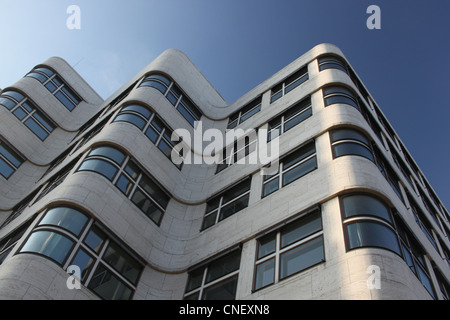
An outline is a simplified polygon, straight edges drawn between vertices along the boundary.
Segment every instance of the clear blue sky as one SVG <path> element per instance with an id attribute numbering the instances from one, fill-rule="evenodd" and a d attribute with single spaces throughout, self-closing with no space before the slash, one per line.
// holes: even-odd
<path id="1" fill-rule="evenodd" d="M 166 49 L 175 48 L 184 51 L 227 101 L 232 102 L 317 44 L 325 42 L 334 43 L 340 47 L 377 102 L 445 205 L 450 210 L 450 170 L 448 165 L 450 156 L 450 56 L 450 1 L 446 0 L 271 0 L 130 0 L 126 1 L 100 0 L 0 0 L 0 27 L 2 43 L 0 54 L 0 87 L 4 88 L 18 80 L 34 66 L 53 56 L 60 56 L 69 62 L 102 97 L 106 98 Z M 67 6 L 75 4 L 81 8 L 81 30 L 70 30 L 66 28 Z M 366 9 L 371 3 L 381 7 L 381 30 L 368 30 Z"/>

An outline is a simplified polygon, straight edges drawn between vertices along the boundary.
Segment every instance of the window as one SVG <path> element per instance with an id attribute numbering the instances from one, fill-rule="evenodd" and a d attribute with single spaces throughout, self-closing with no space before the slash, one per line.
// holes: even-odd
<path id="1" fill-rule="evenodd" d="M 257 146 L 257 130 L 253 130 L 255 131 L 250 131 L 250 134 L 246 135 L 238 140 L 235 140 L 234 143 L 224 147 L 222 153 L 222 157 L 216 168 L 216 174 L 227 168 L 235 163 L 245 163 L 243 159 L 256 150 Z"/>
<path id="2" fill-rule="evenodd" d="M 0 265 L 1 265 L 11 252 L 14 248 L 17 243 L 21 238 L 23 236 L 29 225 L 29 223 L 27 223 L 14 231 L 9 235 L 1 240 L 0 243 Z"/>
<path id="3" fill-rule="evenodd" d="M 215 259 L 210 262 L 207 262 L 189 272 L 189 275 L 184 297 L 185 300 L 234 300 L 236 293 L 240 263 L 241 249 L 236 249 L 231 252 Z"/>
<path id="4" fill-rule="evenodd" d="M 170 199 L 166 192 L 147 174 L 143 171 L 138 163 L 131 157 L 116 148 L 108 146 L 100 146 L 91 150 L 87 155 L 77 170 L 78 171 L 92 171 L 101 174 L 109 180 L 149 218 L 159 226 L 163 215 Z"/>
<path id="5" fill-rule="evenodd" d="M 20 253 L 33 253 L 43 255 L 57 263 L 66 270 L 68 266 L 75 265 L 81 269 L 81 282 L 103 299 L 112 300 L 124 300 L 131 299 L 144 266 L 138 257 L 123 245 L 102 225 L 79 210 L 71 207 L 57 207 L 48 209 L 20 250 Z"/>
<path id="6" fill-rule="evenodd" d="M 19 168 L 24 161 L 25 161 L 23 157 L 18 154 L 15 150 L 0 137 L 0 175 L 7 179 Z"/>
<path id="7" fill-rule="evenodd" d="M 20 93 L 15 91 L 5 91 L 0 96 L 0 104 L 9 110 L 15 115 L 17 119 L 30 129 L 40 140 L 44 141 L 50 133 L 54 130 L 55 126 L 45 114 L 39 110 L 31 100 Z"/>
<path id="8" fill-rule="evenodd" d="M 155 73 L 146 76 L 139 85 L 139 87 L 152 87 L 156 89 L 161 92 L 189 123 L 194 127 L 194 122 L 199 120 L 201 118 L 202 114 L 198 108 L 196 107 L 187 95 L 185 95 L 175 82 L 163 74 Z"/>
<path id="9" fill-rule="evenodd" d="M 394 191 L 400 199 L 404 202 L 400 187 L 399 179 L 389 164 L 385 159 L 385 158 L 381 153 L 379 149 L 375 146 L 373 148 L 375 158 L 375 162 L 383 176 L 384 176 Z"/>
<path id="10" fill-rule="evenodd" d="M 400 250 L 390 210 L 384 203 L 371 195 L 361 194 L 354 194 L 341 197 L 341 201 L 342 215 L 344 223 L 344 229 L 346 232 L 346 240 L 347 250 L 363 247 L 378 247 L 390 250 L 400 255 Z"/>
<path id="11" fill-rule="evenodd" d="M 129 105 L 122 108 L 113 121 L 114 122 L 127 122 L 132 124 L 141 130 L 158 148 L 167 157 L 171 160 L 171 154 L 175 144 L 171 138 L 173 130 L 167 125 L 163 121 L 158 115 L 142 105 Z M 178 169 L 181 169 L 182 164 L 176 165 Z"/>
<path id="12" fill-rule="evenodd" d="M 301 84 L 308 80 L 308 70 L 306 65 L 277 85 L 271 89 L 271 104 L 277 100 Z"/>
<path id="13" fill-rule="evenodd" d="M 323 88 L 323 94 L 325 102 L 325 106 L 327 106 L 338 103 L 351 105 L 352 106 L 359 110 L 360 109 L 355 94 L 351 90 L 346 88 L 342 86 L 331 86 Z"/>
<path id="14" fill-rule="evenodd" d="M 328 69 L 337 69 L 342 71 L 348 74 L 346 64 L 342 59 L 337 56 L 333 56 L 329 55 L 330 56 L 323 56 L 318 59 L 319 67 L 319 71 L 325 70 Z"/>
<path id="15" fill-rule="evenodd" d="M 270 175 L 265 175 L 263 179 L 263 197 L 264 197 L 272 193 L 298 179 L 317 168 L 317 161 L 314 141 L 311 141 L 288 155 L 281 159 L 277 173 Z"/>
<path id="16" fill-rule="evenodd" d="M 261 103 L 262 99 L 261 96 L 249 103 L 242 108 L 238 111 L 234 113 L 230 116 L 229 121 L 227 128 L 230 129 L 234 128 L 251 117 L 257 113 L 261 110 Z"/>
<path id="17" fill-rule="evenodd" d="M 250 194 L 251 176 L 243 181 L 225 191 L 211 199 L 207 201 L 206 211 L 202 226 L 202 231 L 227 218 L 239 211 L 245 209 L 248 205 Z"/>
<path id="18" fill-rule="evenodd" d="M 339 129 L 331 131 L 331 141 L 333 153 L 333 157 L 335 158 L 346 155 L 356 155 L 364 157 L 374 162 L 375 162 L 369 139 L 365 135 L 358 131 L 353 129 Z"/>
<path id="19" fill-rule="evenodd" d="M 72 111 L 82 100 L 75 91 L 68 86 L 62 79 L 61 77 L 54 72 L 48 68 L 44 67 L 40 67 L 33 70 L 25 76 L 34 78 L 41 82 L 69 111 Z"/>
<path id="20" fill-rule="evenodd" d="M 288 109 L 281 115 L 270 121 L 268 125 L 268 136 L 267 140 L 270 141 L 275 137 L 280 135 L 308 118 L 312 115 L 311 100 L 309 96 L 308 97 L 299 102 L 292 106 Z"/>
<path id="21" fill-rule="evenodd" d="M 320 210 L 316 209 L 313 212 L 309 213 L 279 229 L 261 237 L 257 241 L 257 253 L 255 269 L 254 290 L 258 290 L 280 281 L 324 261 L 325 261 L 321 215 Z"/>

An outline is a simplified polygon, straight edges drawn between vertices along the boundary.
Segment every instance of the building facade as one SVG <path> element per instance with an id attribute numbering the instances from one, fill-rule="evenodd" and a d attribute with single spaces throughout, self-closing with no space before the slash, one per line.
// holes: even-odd
<path id="1" fill-rule="evenodd" d="M 15 84 L 2 90 L 0 96 L 0 299 L 369 299 L 448 299 L 450 295 L 450 216 L 388 121 L 339 49 L 332 44 L 321 44 L 312 49 L 230 105 L 219 94 L 183 52 L 173 49 L 165 51 L 105 102 L 62 58 L 51 58 L 37 66 Z M 174 152 L 187 157 L 172 134 L 179 128 L 193 134 L 199 126 L 225 133 L 234 129 L 266 131 L 267 143 L 278 142 L 279 156 L 275 171 L 262 173 L 263 165 L 238 163 L 256 154 L 255 141 L 244 136 L 224 149 L 220 163 L 180 163 L 173 160 Z M 202 155 L 204 143 L 190 145 L 191 154 Z"/>

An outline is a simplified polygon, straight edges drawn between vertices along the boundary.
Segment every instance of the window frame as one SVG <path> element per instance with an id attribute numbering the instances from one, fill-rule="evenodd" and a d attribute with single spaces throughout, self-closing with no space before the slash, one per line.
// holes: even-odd
<path id="1" fill-rule="evenodd" d="M 270 99 L 270 104 L 271 104 L 278 100 L 297 87 L 309 80 L 308 64 L 306 64 L 287 77 L 276 85 L 271 88 Z M 294 85 L 292 85 L 298 81 L 300 82 Z M 299 79 L 305 78 L 306 79 L 301 80 Z M 273 97 L 278 96 L 275 98 Z"/>
<path id="2" fill-rule="evenodd" d="M 0 149 L 0 160 L 2 161 L 8 166 L 12 169 L 12 172 L 7 176 L 4 175 L 2 171 L 0 171 L 0 176 L 1 176 L 7 180 L 19 169 L 26 160 L 26 158 L 19 153 L 8 141 L 1 136 L 0 137 L 0 148 L 4 148 L 6 152 L 10 154 L 18 163 L 17 165 L 10 160 L 9 156 L 5 156 Z"/>

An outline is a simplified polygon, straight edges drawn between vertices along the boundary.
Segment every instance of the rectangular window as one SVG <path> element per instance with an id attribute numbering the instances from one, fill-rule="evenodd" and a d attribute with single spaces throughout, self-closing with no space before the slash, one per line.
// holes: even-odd
<path id="1" fill-rule="evenodd" d="M 208 201 L 205 215 L 202 226 L 202 231 L 227 218 L 239 211 L 245 209 L 248 205 L 250 193 L 251 177 L 248 178 L 218 195 Z"/>
<path id="2" fill-rule="evenodd" d="M 190 271 L 184 297 L 185 300 L 235 300 L 239 271 L 241 251 L 239 248 L 229 253 L 212 261 Z"/>
<path id="3" fill-rule="evenodd" d="M 21 164 L 25 161 L 23 157 L 18 154 L 12 147 L 0 138 L 0 175 L 7 179 L 19 168 Z"/>
<path id="4" fill-rule="evenodd" d="M 227 128 L 227 129 L 231 129 L 234 128 L 251 117 L 257 113 L 261 110 L 261 105 L 262 97 L 260 96 L 255 99 L 243 107 L 238 111 L 234 113 L 230 116 L 229 121 Z"/>
<path id="5" fill-rule="evenodd" d="M 256 241 L 258 242 L 255 270 L 254 290 L 258 290 L 265 287 L 278 282 L 290 276 L 298 273 L 325 260 L 323 238 L 321 214 L 318 208 L 312 212 L 307 214 L 277 230 L 263 236 Z"/>
<path id="6" fill-rule="evenodd" d="M 313 140 L 281 159 L 277 173 L 270 175 L 265 175 L 263 179 L 263 197 L 264 197 L 272 193 L 298 179 L 317 168 L 317 160 L 314 140 Z"/>
<path id="7" fill-rule="evenodd" d="M 216 169 L 216 173 L 218 173 L 235 163 L 240 163 L 245 164 L 245 160 L 242 160 L 257 149 L 257 130 L 254 131 L 250 131 L 251 134 L 245 135 L 238 140 L 234 141 L 233 145 L 228 146 L 224 147 L 222 153 L 222 157 L 219 162 Z"/>
<path id="8" fill-rule="evenodd" d="M 270 121 L 268 127 L 268 135 L 267 140 L 270 141 L 275 137 L 280 135 L 308 118 L 312 115 L 311 100 L 309 96 L 305 99 L 304 99 L 288 109 L 281 115 Z"/>
<path id="9" fill-rule="evenodd" d="M 41 82 L 69 111 L 72 111 L 82 100 L 75 91 L 68 86 L 57 74 L 48 68 L 42 67 L 33 70 L 25 76 L 34 78 Z"/>
<path id="10" fill-rule="evenodd" d="M 308 69 L 306 65 L 287 78 L 282 82 L 278 84 L 271 89 L 271 104 L 277 100 L 301 84 L 308 80 Z"/>

